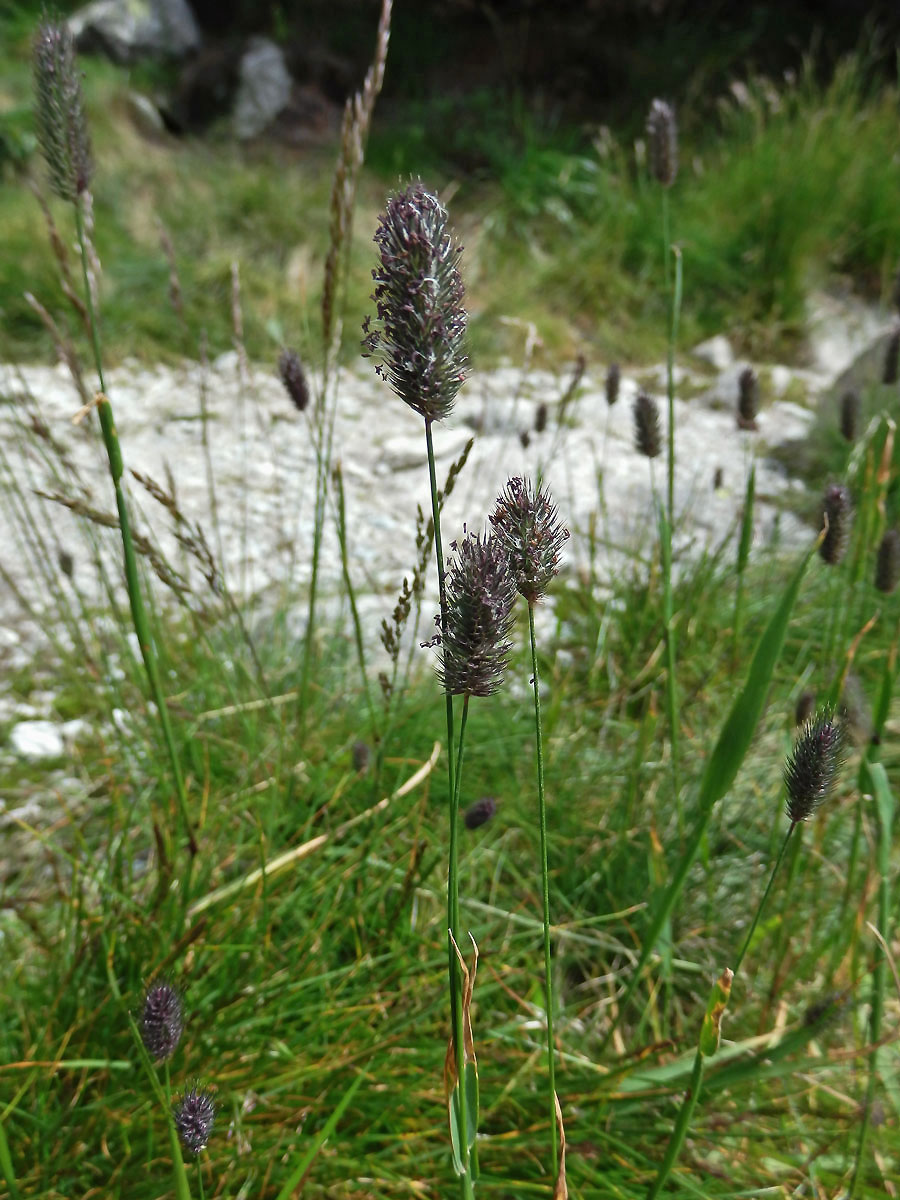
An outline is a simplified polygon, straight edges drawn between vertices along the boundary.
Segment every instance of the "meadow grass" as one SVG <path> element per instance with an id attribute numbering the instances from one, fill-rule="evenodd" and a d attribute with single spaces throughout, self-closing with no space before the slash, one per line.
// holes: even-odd
<path id="1" fill-rule="evenodd" d="M 314 596 L 287 593 L 266 620 L 226 591 L 165 599 L 142 552 L 136 567 L 171 729 L 160 728 L 130 631 L 117 537 L 83 515 L 84 558 L 99 573 L 107 605 L 90 605 L 66 581 L 43 502 L 32 493 L 30 472 L 4 448 L 6 524 L 53 605 L 47 641 L 9 687 L 22 704 L 52 689 L 55 715 L 88 715 L 75 750 L 56 766 L 4 765 L 3 948 L 9 966 L 0 1013 L 0 1172 L 10 1197 L 156 1197 L 174 1178 L 177 1195 L 370 1197 L 450 1194 L 455 1159 L 463 1195 L 564 1196 L 637 1198 L 662 1185 L 684 1197 L 783 1194 L 884 1196 L 898 1162 L 893 936 L 892 780 L 897 779 L 897 594 L 873 587 L 874 559 L 884 528 L 898 521 L 892 391 L 841 463 L 855 512 L 842 555 L 799 554 L 739 555 L 732 544 L 667 570 L 666 543 L 604 582 L 566 569 L 552 587 L 553 636 L 536 641 L 531 605 L 516 629 L 510 675 L 544 684 L 465 703 L 465 776 L 454 756 L 451 686 L 443 706 L 427 653 L 416 653 L 383 703 L 371 685 L 358 613 L 348 627 L 315 620 Z M 805 834 L 784 842 L 782 776 L 801 690 L 837 704 L 850 667 L 870 711 L 852 714 L 855 736 L 836 790 Z M 469 1005 L 448 951 L 447 926 L 475 937 L 480 962 L 471 1005 L 479 1082 L 478 1136 L 468 1149 L 465 1103 L 448 1110 L 462 1128 L 453 1156 L 443 1075 L 450 1024 L 459 1032 Z M 160 1081 L 145 1058 L 137 1024 L 149 983 L 169 977 L 184 995 L 184 1033 Z M 196 1081 L 214 1092 L 219 1116 L 207 1148 L 182 1171 L 168 1103 Z M 319 351 L 317 545 L 340 484 L 331 477 L 330 405 L 340 404 L 340 377 L 331 343 Z M 695 1055 L 712 982 L 740 958 L 719 1046 Z M 338 312 L 349 319 L 359 297 L 347 224 L 331 223 Z M 188 871 L 170 765 L 180 763 L 197 849 Z M 555 1180 L 556 1137 L 547 1083 L 555 1075 L 566 1148 L 566 1174 Z M 469 830 L 456 811 L 487 795 L 497 804 L 492 820 Z M 432 462 L 433 526 L 422 529 L 423 562 L 440 527 L 440 481 Z M 23 439 L 51 459 L 56 452 L 23 408 Z M 664 643 L 678 629 L 677 695 Z M 119 209 L 96 205 L 97 242 Z M 673 225 L 689 218 L 688 187 L 673 203 Z M 765 112 L 751 142 L 768 137 L 780 114 Z M 102 293 L 103 312 L 117 312 L 120 281 Z M 307 612 L 305 634 L 291 635 L 290 609 Z M 448 798 L 457 851 L 448 864 Z M 673 780 L 671 745 L 676 722 L 680 760 Z M 660 268 L 659 220 L 653 222 L 654 267 Z M 344 561 L 343 588 L 352 595 L 352 561 Z"/>

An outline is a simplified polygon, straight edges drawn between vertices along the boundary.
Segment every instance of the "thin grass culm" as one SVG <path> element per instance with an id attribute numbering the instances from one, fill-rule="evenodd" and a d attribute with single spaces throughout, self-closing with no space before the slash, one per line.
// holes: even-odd
<path id="1" fill-rule="evenodd" d="M 560 549 L 569 536 L 568 530 L 561 526 L 556 508 L 547 492 L 540 487 L 536 492 L 529 481 L 516 477 L 510 479 L 490 515 L 490 522 L 507 555 L 517 591 L 525 599 L 528 609 L 535 719 L 535 734 L 541 863 L 541 881 L 547 1034 L 547 1056 L 553 1177 L 557 1178 L 559 1168 L 557 1136 L 557 1102 L 555 1078 L 555 1047 L 553 1029 L 554 1006 L 552 976 L 547 829 L 540 688 L 534 617 L 535 606 L 559 570 Z"/>
<path id="2" fill-rule="evenodd" d="M 424 419 L 430 485 L 439 603 L 440 637 L 449 630 L 448 607 L 432 429 L 434 422 L 446 418 L 466 377 L 468 362 L 464 347 L 467 324 L 463 282 L 457 265 L 461 252 L 449 235 L 447 211 L 419 181 L 390 196 L 374 237 L 381 261 L 374 271 L 376 319 L 364 321 L 364 354 L 376 358 L 375 372 L 390 385 L 398 397 Z M 453 696 L 444 670 L 448 767 L 449 844 L 447 912 L 448 934 L 448 966 L 453 1053 L 456 1071 L 456 1164 L 463 1198 L 474 1196 L 469 1150 L 465 1079 L 465 1050 L 463 1042 L 463 983 L 457 948 L 460 942 L 458 859 L 458 816 Z"/>
<path id="3" fill-rule="evenodd" d="M 98 265 L 92 242 L 93 204 L 90 188 L 92 166 L 89 139 L 71 32 L 65 24 L 48 19 L 41 21 L 34 43 L 33 62 L 36 101 L 35 116 L 39 142 L 47 165 L 51 188 L 59 198 L 72 205 L 82 268 L 85 314 L 99 386 L 92 405 L 97 411 L 114 490 L 123 551 L 125 578 L 132 621 L 171 767 L 177 806 L 189 852 L 183 895 L 185 906 L 189 898 L 191 865 L 198 848 L 189 817 L 186 791 L 160 676 L 159 664 L 144 603 L 127 500 L 123 484 L 124 463 L 109 397 L 105 387 L 97 305 Z"/>
<path id="4" fill-rule="evenodd" d="M 713 987 L 702 1026 L 689 1085 L 677 1117 L 662 1165 L 647 1194 L 647 1200 L 654 1200 L 661 1193 L 678 1158 L 701 1092 L 705 1061 L 718 1051 L 722 1017 L 729 1000 L 733 982 L 750 947 L 792 834 L 798 825 L 810 819 L 831 793 L 841 759 L 843 737 L 840 727 L 827 710 L 807 721 L 784 767 L 784 780 L 787 796 L 786 811 L 790 824 L 753 919 L 739 951 L 733 969 L 726 968 Z"/>

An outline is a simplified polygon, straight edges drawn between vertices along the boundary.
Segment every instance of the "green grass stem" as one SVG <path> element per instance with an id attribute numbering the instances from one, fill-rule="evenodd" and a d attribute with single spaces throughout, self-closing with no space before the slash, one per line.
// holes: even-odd
<path id="1" fill-rule="evenodd" d="M 541 879 L 545 999 L 547 1026 L 547 1054 L 552 1162 L 552 1177 L 556 1178 L 558 1167 L 558 1150 L 556 1108 L 555 1064 L 556 1050 L 553 1029 L 554 999 L 552 969 L 547 824 L 539 671 L 535 637 L 534 604 L 529 600 L 528 609 L 534 703 L 539 822 L 540 832 Z"/>
<path id="2" fill-rule="evenodd" d="M 176 748 L 167 705 L 160 678 L 157 657 L 144 604 L 127 502 L 122 484 L 124 465 L 111 405 L 104 382 L 98 318 L 93 301 L 84 218 L 80 202 L 75 202 L 74 209 L 86 304 L 94 358 L 101 394 L 97 409 L 115 495 L 123 550 L 125 576 L 131 614 L 147 677 L 154 701 L 170 764 L 179 812 L 189 852 L 183 891 L 184 905 L 189 901 L 192 862 L 198 848 L 188 813 L 187 797 L 178 753 Z"/>
<path id="3" fill-rule="evenodd" d="M 604 1048 L 628 1006 L 662 930 L 673 911 L 691 868 L 700 851 L 715 807 L 729 790 L 743 762 L 767 699 L 770 683 L 782 649 L 790 620 L 809 562 L 819 543 L 818 539 L 804 556 L 758 642 L 744 686 L 734 701 L 722 728 L 701 780 L 697 802 L 698 817 L 689 842 L 683 852 L 667 889 L 653 904 L 651 921 L 643 939 L 640 955 L 618 1006 L 617 1015 L 603 1043 Z"/>

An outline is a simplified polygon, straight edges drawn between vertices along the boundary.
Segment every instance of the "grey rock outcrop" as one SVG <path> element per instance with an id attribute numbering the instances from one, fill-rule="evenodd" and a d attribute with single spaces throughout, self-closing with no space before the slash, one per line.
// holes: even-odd
<path id="1" fill-rule="evenodd" d="M 233 111 L 233 125 L 236 136 L 243 140 L 249 140 L 262 134 L 287 106 L 291 98 L 292 80 L 280 48 L 270 40 L 261 37 L 251 39 L 240 61 L 238 88 Z"/>
<path id="2" fill-rule="evenodd" d="M 197 50 L 201 41 L 201 34 L 193 13 L 186 0 L 95 0 L 69 18 L 69 25 L 79 50 L 89 53 L 102 53 L 117 63 L 128 65 L 146 58 L 181 58 Z"/>

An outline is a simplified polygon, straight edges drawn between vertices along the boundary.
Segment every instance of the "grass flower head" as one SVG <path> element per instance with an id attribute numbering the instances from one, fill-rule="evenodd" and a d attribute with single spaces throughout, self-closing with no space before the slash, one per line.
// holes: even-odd
<path id="1" fill-rule="evenodd" d="M 830 484 L 826 490 L 823 502 L 823 515 L 827 520 L 827 529 L 818 553 L 828 565 L 836 565 L 842 558 L 846 544 L 851 515 L 851 499 L 849 489 L 842 484 Z"/>
<path id="2" fill-rule="evenodd" d="M 150 986 L 146 994 L 140 1028 L 142 1041 L 150 1057 L 157 1062 L 164 1062 L 172 1057 L 180 1041 L 184 1028 L 182 1000 L 180 994 L 170 983 L 163 981 Z"/>
<path id="3" fill-rule="evenodd" d="M 841 759 L 843 737 L 841 729 L 828 710 L 808 720 L 798 738 L 784 768 L 784 780 L 787 793 L 786 812 L 793 824 L 809 819 L 827 798 L 833 786 Z"/>
<path id="4" fill-rule="evenodd" d="M 498 689 L 508 662 L 516 587 L 504 548 L 497 537 L 468 534 L 461 541 L 452 543 L 453 554 L 447 569 L 447 628 L 440 634 L 441 658 L 440 676 L 445 690 L 454 695 L 489 696 Z"/>
<path id="5" fill-rule="evenodd" d="M 303 412 L 309 405 L 310 394 L 306 374 L 301 359 L 295 350 L 285 348 L 279 358 L 278 365 L 279 377 L 293 404 L 298 412 Z"/>
<path id="6" fill-rule="evenodd" d="M 641 389 L 634 402 L 633 410 L 635 433 L 635 442 L 638 452 L 649 458 L 656 458 L 662 451 L 662 438 L 659 409 L 656 401 L 646 392 Z"/>
<path id="7" fill-rule="evenodd" d="M 648 157 L 651 173 L 662 186 L 668 188 L 674 184 L 678 170 L 678 150 L 677 127 L 674 109 L 666 102 L 657 98 L 652 101 L 646 125 L 648 141 Z"/>
<path id="8" fill-rule="evenodd" d="M 546 591 L 549 584 L 558 571 L 561 547 L 569 536 L 568 530 L 560 524 L 557 511 L 548 492 L 541 488 L 535 491 L 530 481 L 516 477 L 509 480 L 505 489 L 496 502 L 489 519 L 495 535 L 506 553 L 517 590 L 530 603 L 536 602 Z"/>
<path id="9" fill-rule="evenodd" d="M 374 238 L 380 252 L 380 265 L 374 270 L 376 315 L 374 326 L 364 322 L 364 354 L 377 358 L 376 372 L 389 383 L 400 398 L 429 422 L 446 418 L 465 379 L 468 361 L 463 348 L 468 318 L 464 305 L 464 288 L 457 264 L 461 249 L 450 239 L 446 209 L 418 182 L 390 197 Z"/>
<path id="10" fill-rule="evenodd" d="M 184 1095 L 174 1110 L 174 1119 L 177 1132 L 182 1145 L 189 1153 L 197 1155 L 206 1147 L 215 1124 L 216 1106 L 212 1095 L 208 1090 L 191 1087 Z"/>
<path id="11" fill-rule="evenodd" d="M 92 171 L 91 153 L 80 80 L 76 66 L 72 35 L 66 24 L 45 18 L 39 26 L 33 48 L 33 74 L 35 90 L 35 119 L 37 139 L 48 167 L 52 191 L 63 200 L 74 202 L 89 187 Z"/>

